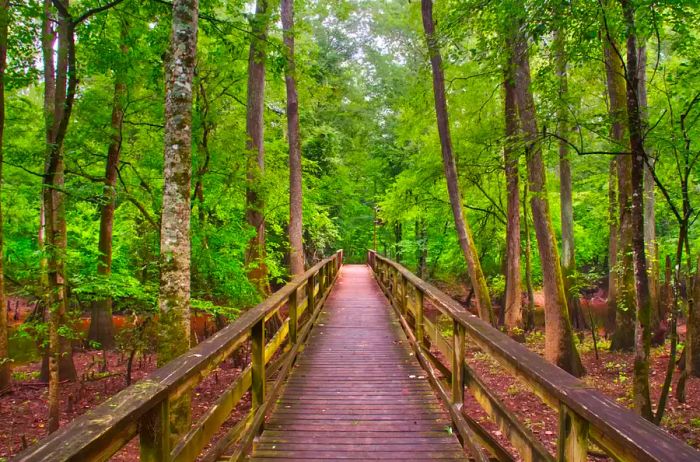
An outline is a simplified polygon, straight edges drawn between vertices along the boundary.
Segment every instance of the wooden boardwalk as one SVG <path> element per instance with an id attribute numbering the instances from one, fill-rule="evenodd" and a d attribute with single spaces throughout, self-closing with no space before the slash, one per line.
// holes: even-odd
<path id="1" fill-rule="evenodd" d="M 374 280 L 368 267 L 361 265 L 345 265 L 304 350 L 288 380 L 286 387 L 270 417 L 252 455 L 253 461 L 284 460 L 466 460 L 464 451 L 451 431 L 449 416 L 440 406 L 421 368 L 413 355 L 391 307 Z"/>

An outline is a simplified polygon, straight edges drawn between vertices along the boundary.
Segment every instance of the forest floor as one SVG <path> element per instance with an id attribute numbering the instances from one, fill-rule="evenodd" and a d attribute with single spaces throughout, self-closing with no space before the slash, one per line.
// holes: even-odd
<path id="1" fill-rule="evenodd" d="M 35 362 L 16 367 L 13 371 L 13 385 L 10 392 L 0 396 L 0 461 L 13 456 L 27 446 L 32 445 L 47 434 L 47 416 L 48 412 L 47 397 L 48 387 L 39 381 L 41 362 Z M 79 351 L 74 353 L 74 361 L 78 372 L 79 380 L 73 383 L 67 382 L 61 384 L 61 426 L 65 424 L 114 395 L 126 387 L 126 355 L 110 352 L 107 356 L 107 372 L 101 372 L 101 352 L 91 351 Z M 193 396 L 193 422 L 197 421 L 241 372 L 239 366 L 228 360 L 196 387 Z M 132 373 L 132 384 L 156 369 L 155 355 L 147 355 L 134 361 Z M 138 460 L 138 443 L 135 439 L 112 458 L 113 461 L 129 462 Z M 236 409 L 227 423 L 221 428 L 221 433 L 239 420 L 251 403 L 249 397 L 245 396 L 241 405 Z"/>

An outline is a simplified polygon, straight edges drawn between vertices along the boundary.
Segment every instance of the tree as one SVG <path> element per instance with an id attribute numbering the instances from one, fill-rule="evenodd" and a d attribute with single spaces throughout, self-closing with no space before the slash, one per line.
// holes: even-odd
<path id="1" fill-rule="evenodd" d="M 264 109 L 266 47 L 269 19 L 268 0 L 257 0 L 255 14 L 251 19 L 251 38 L 248 62 L 248 79 L 247 102 L 246 131 L 247 135 L 246 148 L 248 152 L 246 194 L 246 219 L 248 223 L 255 231 L 255 236 L 250 240 L 246 257 L 246 262 L 249 267 L 249 278 L 263 296 L 270 291 L 267 279 L 267 265 L 265 261 L 265 234 L 264 197 L 260 187 L 265 168 L 264 133 Z"/>
<path id="2" fill-rule="evenodd" d="M 5 73 L 7 56 L 9 14 L 9 0 L 1 0 L 0 3 L 0 392 L 4 391 L 10 386 L 11 380 L 11 366 L 9 354 L 7 317 L 7 307 L 5 301 L 3 259 L 4 255 L 2 202 L 2 168 L 3 156 L 5 116 Z"/>
<path id="3" fill-rule="evenodd" d="M 644 417 L 651 420 L 653 416 L 650 397 L 649 382 L 651 331 L 651 304 L 649 280 L 647 269 L 644 223 L 644 197 L 645 193 L 644 186 L 645 167 L 647 160 L 644 144 L 643 124 L 638 95 L 639 83 L 637 37 L 634 8 L 630 0 L 621 0 L 627 35 L 626 46 L 627 51 L 626 100 L 630 144 L 631 148 L 631 174 L 632 196 L 631 204 L 632 240 L 636 300 L 634 376 L 633 381 L 633 394 L 635 409 Z"/>
<path id="4" fill-rule="evenodd" d="M 553 229 L 547 196 L 546 175 L 541 144 L 539 137 L 535 107 L 531 86 L 528 44 L 521 24 L 514 20 L 512 26 L 514 30 L 514 40 L 512 54 L 515 64 L 516 101 L 525 143 L 531 205 L 534 225 L 542 268 L 545 299 L 545 357 L 574 376 L 582 376 L 585 372 L 575 345 L 569 314 L 566 295 L 556 240 Z"/>
<path id="5" fill-rule="evenodd" d="M 122 129 L 127 93 L 127 66 L 128 46 L 126 42 L 128 27 L 126 20 L 122 18 L 121 23 L 120 57 L 114 70 L 115 79 L 114 88 L 114 96 L 111 120 L 111 137 L 108 149 L 104 180 L 104 194 L 102 199 L 98 250 L 99 252 L 97 270 L 98 274 L 106 278 L 110 276 L 112 269 L 112 248 L 114 217 L 116 202 L 116 186 L 122 141 Z M 97 342 L 105 349 L 111 349 L 114 345 L 114 331 L 112 319 L 112 299 L 111 297 L 93 302 L 88 339 Z"/>
<path id="6" fill-rule="evenodd" d="M 287 62 L 285 70 L 285 80 L 287 95 L 287 112 L 289 155 L 290 185 L 290 210 L 289 231 L 290 253 L 290 268 L 293 275 L 303 274 L 305 267 L 302 235 L 303 231 L 302 220 L 302 184 L 301 145 L 299 131 L 299 114 L 295 59 L 294 54 L 294 7 L 293 0 L 282 0 L 281 5 L 283 31 Z"/>
<path id="7" fill-rule="evenodd" d="M 507 192 L 506 261 L 506 292 L 504 309 L 505 313 L 504 320 L 507 329 L 523 326 L 520 254 L 521 250 L 519 168 L 519 154 L 513 145 L 518 135 L 518 118 L 516 102 L 515 71 L 512 58 L 505 63 L 504 88 L 504 102 L 506 141 L 504 148 L 505 171 Z M 507 48 L 512 48 L 510 36 L 506 43 Z"/>
<path id="8" fill-rule="evenodd" d="M 449 198 L 460 246 L 466 260 L 470 278 L 476 298 L 479 317 L 495 325 L 495 318 L 488 289 L 471 233 L 462 208 L 462 201 L 454 157 L 449 124 L 445 89 L 444 74 L 440 50 L 435 32 L 435 24 L 433 20 L 433 7 L 432 0 L 422 0 L 421 7 L 423 24 L 433 75 L 433 88 L 438 130 L 440 138 L 443 162 Z"/>
<path id="9" fill-rule="evenodd" d="M 190 346 L 190 198 L 192 142 L 192 89 L 196 58 L 198 22 L 198 0 L 175 0 L 172 9 L 172 32 L 169 58 L 166 71 L 165 121 L 164 146 L 164 186 L 161 225 L 161 249 L 160 266 L 158 363 L 162 365 L 187 351 Z M 189 428 L 190 414 L 190 396 L 186 393 L 171 406 L 171 432 L 178 434 L 184 433 Z"/>

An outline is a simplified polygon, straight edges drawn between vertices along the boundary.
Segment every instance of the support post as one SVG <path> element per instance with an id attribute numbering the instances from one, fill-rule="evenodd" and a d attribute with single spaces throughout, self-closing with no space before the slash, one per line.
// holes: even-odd
<path id="1" fill-rule="evenodd" d="M 251 387 L 252 393 L 252 410 L 256 410 L 263 405 L 265 398 L 265 321 L 264 317 L 251 328 L 251 350 L 252 372 L 252 383 Z"/>
<path id="2" fill-rule="evenodd" d="M 561 462 L 583 462 L 587 461 L 588 455 L 588 442 L 589 424 L 572 411 L 564 404 L 560 404 L 559 411 L 559 432 L 557 460 Z"/>
<path id="3" fill-rule="evenodd" d="M 159 462 L 170 459 L 170 441 L 169 402 L 168 397 L 164 397 L 164 399 L 144 415 L 139 424 L 140 454 L 140 461 L 147 462 Z"/>
<path id="4" fill-rule="evenodd" d="M 464 369 L 463 365 L 465 341 L 465 331 L 463 326 L 456 321 L 453 321 L 453 344 L 452 367 L 452 399 L 454 404 L 461 408 L 463 403 L 464 383 L 463 377 Z"/>
<path id="5" fill-rule="evenodd" d="M 289 336 L 290 344 L 295 345 L 297 342 L 298 320 L 298 287 L 292 291 L 289 297 L 288 302 L 289 320 Z"/>

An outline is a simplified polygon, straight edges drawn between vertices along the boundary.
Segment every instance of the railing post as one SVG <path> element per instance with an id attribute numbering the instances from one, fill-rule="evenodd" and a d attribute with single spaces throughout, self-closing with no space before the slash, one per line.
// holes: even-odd
<path id="1" fill-rule="evenodd" d="M 416 288 L 416 295 L 415 318 L 415 335 L 419 346 L 424 346 L 424 324 L 423 320 L 424 296 L 423 292 L 420 289 Z"/>
<path id="2" fill-rule="evenodd" d="M 318 274 L 319 292 L 319 298 L 322 298 L 325 290 L 325 265 L 320 267 L 319 270 Z"/>
<path id="3" fill-rule="evenodd" d="M 399 277 L 398 271 L 394 268 L 392 266 L 392 296 L 393 300 L 392 300 L 395 305 L 399 305 L 398 307 L 400 308 L 399 290 L 398 285 L 398 275 Z"/>
<path id="4" fill-rule="evenodd" d="M 452 367 L 452 397 L 453 403 L 461 407 L 463 403 L 464 381 L 463 373 L 464 371 L 463 363 L 464 357 L 465 335 L 465 331 L 463 326 L 455 320 L 453 323 L 453 344 Z"/>
<path id="5" fill-rule="evenodd" d="M 557 460 L 561 462 L 583 462 L 587 461 L 588 455 L 588 443 L 589 423 L 570 410 L 566 405 L 560 403 L 559 410 L 559 426 L 558 453 Z"/>
<path id="6" fill-rule="evenodd" d="M 407 316 L 409 300 L 408 299 L 408 293 L 407 288 L 408 284 L 407 279 L 402 273 L 401 276 L 401 298 L 400 303 L 401 311 L 404 316 Z"/>
<path id="7" fill-rule="evenodd" d="M 297 343 L 298 317 L 298 287 L 291 292 L 288 300 L 289 322 L 289 338 L 292 345 Z"/>
<path id="8" fill-rule="evenodd" d="M 169 460 L 170 454 L 170 436 L 169 401 L 167 395 L 166 397 L 145 415 L 144 415 L 139 423 L 140 455 L 140 461 L 145 462 L 158 462 Z"/>
<path id="9" fill-rule="evenodd" d="M 265 398 L 265 320 L 264 316 L 251 328 L 251 351 L 252 373 L 252 383 L 251 387 L 252 395 L 252 409 L 256 410 L 263 405 Z"/>
<path id="10" fill-rule="evenodd" d="M 315 310 L 315 299 L 314 295 L 315 287 L 315 275 L 312 274 L 307 281 L 307 286 L 306 284 L 307 292 L 307 309 L 309 310 L 309 314 L 312 315 Z"/>

